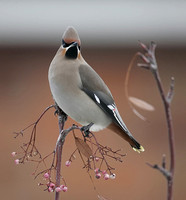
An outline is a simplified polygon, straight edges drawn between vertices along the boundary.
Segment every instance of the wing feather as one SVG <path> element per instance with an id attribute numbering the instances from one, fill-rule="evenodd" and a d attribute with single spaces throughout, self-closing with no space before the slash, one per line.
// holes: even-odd
<path id="1" fill-rule="evenodd" d="M 82 82 L 81 89 L 98 105 L 112 120 L 115 124 L 116 124 L 122 129 L 130 136 L 132 136 L 124 123 L 118 111 L 111 93 L 110 91 L 104 82 L 100 77 L 93 69 L 88 66 L 84 65 L 80 65 L 79 70 L 80 77 Z"/>

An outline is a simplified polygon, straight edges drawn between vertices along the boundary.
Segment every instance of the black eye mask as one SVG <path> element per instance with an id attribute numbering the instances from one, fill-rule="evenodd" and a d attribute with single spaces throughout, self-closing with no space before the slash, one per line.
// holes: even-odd
<path id="1" fill-rule="evenodd" d="M 70 45 L 74 43 L 75 42 L 67 43 L 63 40 L 62 41 L 62 46 L 65 48 L 69 47 Z M 78 44 L 78 48 L 80 51 L 80 46 Z"/>

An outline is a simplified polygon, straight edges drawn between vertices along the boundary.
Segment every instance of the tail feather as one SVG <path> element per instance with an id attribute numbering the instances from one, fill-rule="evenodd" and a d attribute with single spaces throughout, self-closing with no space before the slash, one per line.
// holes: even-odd
<path id="1" fill-rule="evenodd" d="M 130 133 L 130 135 L 125 132 L 125 131 L 115 124 L 113 123 L 111 123 L 108 128 L 115 132 L 116 133 L 124 139 L 132 146 L 133 150 L 139 153 L 142 152 L 146 151 L 145 150 L 133 137 Z"/>
<path id="2" fill-rule="evenodd" d="M 133 138 L 131 138 L 131 139 L 133 143 L 133 144 L 130 143 L 131 147 L 132 146 L 133 150 L 139 153 L 142 152 L 146 151 L 145 150 L 142 145 L 141 145 Z"/>

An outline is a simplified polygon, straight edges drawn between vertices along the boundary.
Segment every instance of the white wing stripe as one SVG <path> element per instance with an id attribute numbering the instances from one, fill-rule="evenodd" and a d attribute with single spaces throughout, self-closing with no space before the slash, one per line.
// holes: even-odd
<path id="1" fill-rule="evenodd" d="M 97 96 L 97 95 L 94 94 L 96 100 L 100 105 L 100 100 Z"/>
<path id="2" fill-rule="evenodd" d="M 107 105 L 107 106 L 110 110 L 114 110 L 115 107 L 112 105 Z"/>

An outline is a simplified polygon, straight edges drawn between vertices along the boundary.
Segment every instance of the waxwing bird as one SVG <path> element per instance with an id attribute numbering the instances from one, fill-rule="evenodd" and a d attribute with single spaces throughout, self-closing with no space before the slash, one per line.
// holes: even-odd
<path id="1" fill-rule="evenodd" d="M 91 67 L 84 59 L 81 54 L 80 49 L 81 44 L 80 39 L 76 30 L 72 27 L 68 27 L 64 33 L 62 39 L 62 43 L 51 63 L 50 66 L 48 75 L 51 92 L 55 101 L 62 110 L 69 116 L 74 120 L 84 126 L 91 124 L 90 131 L 99 131 L 105 128 L 108 128 L 119 135 L 127 141 L 132 147 L 135 151 L 139 152 L 144 151 L 144 148 L 137 142 L 129 131 L 122 119 L 119 113 L 111 93 L 107 86 L 101 78 Z"/>

